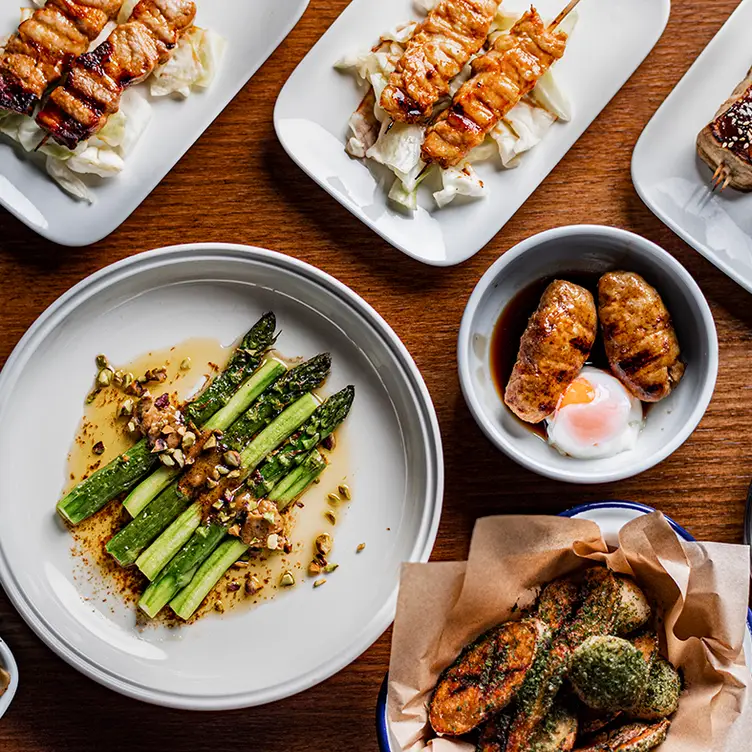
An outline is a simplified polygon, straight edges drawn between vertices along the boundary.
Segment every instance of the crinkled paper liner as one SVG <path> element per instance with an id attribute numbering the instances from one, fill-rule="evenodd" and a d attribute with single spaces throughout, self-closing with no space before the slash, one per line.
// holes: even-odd
<path id="1" fill-rule="evenodd" d="M 468 562 L 404 564 L 393 636 L 388 697 L 388 719 L 402 751 L 472 752 L 472 745 L 449 738 L 432 738 L 425 709 L 440 672 L 454 660 L 463 647 L 488 628 L 520 615 L 518 610 L 533 603 L 542 586 L 551 580 L 585 568 L 592 563 L 607 563 L 612 570 L 633 576 L 655 606 L 663 653 L 682 671 L 686 685 L 667 740 L 660 752 L 733 752 L 752 748 L 752 678 L 745 664 L 743 646 L 746 623 L 751 557 L 747 546 L 680 541 L 662 513 L 655 513 L 632 520 L 619 531 L 619 548 L 609 553 L 596 523 L 587 520 L 537 516 L 503 516 L 480 519 L 475 525 Z"/>

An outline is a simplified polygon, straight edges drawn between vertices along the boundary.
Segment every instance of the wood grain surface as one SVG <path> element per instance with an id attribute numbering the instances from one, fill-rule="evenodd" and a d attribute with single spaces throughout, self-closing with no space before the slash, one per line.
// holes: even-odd
<path id="1" fill-rule="evenodd" d="M 630 181 L 630 153 L 652 114 L 737 5 L 736 0 L 676 0 L 667 30 L 652 54 L 533 196 L 485 249 L 458 269 L 426 268 L 390 247 L 309 180 L 288 158 L 275 137 L 271 120 L 276 95 L 296 65 L 347 4 L 346 0 L 314 0 L 293 32 L 191 150 L 128 221 L 110 237 L 90 248 L 68 249 L 49 244 L 4 212 L 0 212 L 0 356 L 4 360 L 38 315 L 73 284 L 105 265 L 141 251 L 174 243 L 215 240 L 260 245 L 305 260 L 336 276 L 370 302 L 391 324 L 416 359 L 436 404 L 445 446 L 446 484 L 444 512 L 434 556 L 438 561 L 465 557 L 474 520 L 481 515 L 512 513 L 555 513 L 580 502 L 610 498 L 629 499 L 650 504 L 669 514 L 700 539 L 741 543 L 745 493 L 752 474 L 752 381 L 749 376 L 752 311 L 750 296 L 666 229 L 640 201 Z M 658 467 L 634 479 L 599 487 L 575 487 L 544 480 L 523 470 L 495 450 L 478 430 L 461 396 L 456 372 L 455 345 L 460 319 L 469 294 L 484 271 L 504 251 L 533 233 L 572 223 L 598 223 L 630 229 L 662 245 L 690 270 L 709 300 L 718 328 L 721 367 L 715 396 L 700 427 L 681 449 Z M 0 635 L 10 644 L 20 664 L 21 688 L 9 713 L 0 723 L 0 751 L 7 752 L 249 749 L 258 751 L 377 750 L 373 716 L 378 690 L 389 661 L 389 631 L 356 662 L 325 683 L 285 702 L 246 711 L 196 714 L 151 707 L 110 692 L 69 668 L 30 632 L 0 590 Z M 729 93 L 718 91 L 719 103 Z"/>

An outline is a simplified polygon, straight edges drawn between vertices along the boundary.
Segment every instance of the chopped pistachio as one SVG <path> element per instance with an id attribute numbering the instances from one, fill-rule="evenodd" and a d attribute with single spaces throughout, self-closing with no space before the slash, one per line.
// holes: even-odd
<path id="1" fill-rule="evenodd" d="M 189 449 L 195 444 L 196 438 L 196 434 L 190 431 L 184 433 L 182 440 L 182 445 L 184 449 Z"/>
<path id="2" fill-rule="evenodd" d="M 232 468 L 238 468 L 241 463 L 241 459 L 240 455 L 237 451 L 231 450 L 224 453 L 223 458 L 224 463 L 228 466 Z"/>
<path id="3" fill-rule="evenodd" d="M 279 541 L 279 536 L 276 534 L 270 534 L 267 538 L 266 543 L 266 547 L 270 550 L 277 550 Z"/>
<path id="4" fill-rule="evenodd" d="M 127 426 L 128 430 L 132 433 L 136 432 L 137 428 L 135 421 L 130 420 Z"/>
<path id="5" fill-rule="evenodd" d="M 315 548 L 322 556 L 326 556 L 331 552 L 333 544 L 332 537 L 327 533 L 321 533 L 315 540 Z"/>
<path id="6" fill-rule="evenodd" d="M 209 450 L 215 448 L 217 445 L 217 441 L 216 437 L 213 433 L 205 442 L 203 446 L 203 450 Z"/>
<path id="7" fill-rule="evenodd" d="M 321 573 L 322 568 L 319 562 L 315 559 L 310 562 L 308 567 L 308 571 L 309 575 L 313 576 Z"/>
<path id="8" fill-rule="evenodd" d="M 244 569 L 248 567 L 248 562 L 240 560 L 237 560 L 233 565 L 234 568 L 240 569 Z M 230 528 L 230 532 L 232 529 L 234 528 Z M 232 526 L 235 527 L 237 526 Z"/>
<path id="9" fill-rule="evenodd" d="M 330 563 L 326 565 L 325 565 L 322 570 L 324 573 L 329 574 L 333 572 L 337 569 L 339 565 L 335 563 Z"/>
<path id="10" fill-rule="evenodd" d="M 96 356 L 95 361 L 98 369 L 105 369 L 108 365 L 108 359 L 104 354 L 100 354 Z"/>
<path id="11" fill-rule="evenodd" d="M 337 504 L 341 502 L 340 498 L 337 494 L 333 493 L 329 493 L 327 496 L 327 500 L 332 504 Z"/>
<path id="12" fill-rule="evenodd" d="M 228 473 L 227 478 L 232 479 L 239 478 L 241 475 L 240 471 L 236 469 L 237 470 L 233 470 Z"/>
<path id="13" fill-rule="evenodd" d="M 280 585 L 284 587 L 289 587 L 295 585 L 295 580 L 294 576 L 291 571 L 287 570 L 281 575 L 280 581 Z"/>
<path id="14" fill-rule="evenodd" d="M 218 467 L 219 466 L 215 466 L 211 472 L 210 475 L 211 479 L 218 481 L 220 478 L 220 473 Z"/>
<path id="15" fill-rule="evenodd" d="M 246 592 L 250 595 L 252 595 L 260 591 L 263 587 L 263 585 L 258 579 L 255 575 L 254 575 L 247 579 L 245 587 Z"/>
<path id="16" fill-rule="evenodd" d="M 358 545 L 356 549 L 356 553 L 360 553 L 361 552 L 366 548 L 366 544 L 363 542 Z"/>
<path id="17" fill-rule="evenodd" d="M 237 592 L 240 588 L 240 583 L 236 580 L 232 580 L 227 586 L 227 591 L 230 592 Z"/>
<path id="18" fill-rule="evenodd" d="M 124 375 L 123 380 L 123 388 L 127 389 L 132 383 L 134 379 L 134 377 L 132 373 L 129 372 Z"/>
<path id="19" fill-rule="evenodd" d="M 336 524 L 336 516 L 333 511 L 329 510 L 327 510 L 324 514 L 325 518 L 332 524 Z"/>
<path id="20" fill-rule="evenodd" d="M 180 370 L 185 371 L 189 370 L 191 367 L 191 359 L 190 357 L 186 357 L 181 361 L 180 366 Z"/>
<path id="21" fill-rule="evenodd" d="M 128 416 L 132 415 L 134 410 L 135 404 L 133 400 L 128 398 L 120 404 L 119 413 L 120 416 Z"/>
<path id="22" fill-rule="evenodd" d="M 322 578 L 317 580 L 313 583 L 313 588 L 317 588 L 321 586 L 326 583 L 326 578 Z"/>
<path id="23" fill-rule="evenodd" d="M 240 525 L 238 524 L 233 524 L 228 530 L 228 534 L 231 535 L 235 537 L 240 537 L 241 531 Z"/>
<path id="24" fill-rule="evenodd" d="M 110 385 L 112 378 L 112 371 L 106 368 L 101 370 L 98 374 L 97 379 L 97 383 L 101 386 L 105 387 Z"/>
<path id="25" fill-rule="evenodd" d="M 183 467 L 185 463 L 185 457 L 183 452 L 179 449 L 173 449 L 172 456 L 179 467 Z"/>
<path id="26" fill-rule="evenodd" d="M 220 613 L 224 613 L 225 609 L 223 602 L 221 600 L 217 600 L 214 605 L 215 610 Z"/>
<path id="27" fill-rule="evenodd" d="M 338 493 L 344 500 L 349 501 L 352 497 L 350 487 L 346 484 L 340 484 L 338 487 Z"/>
<path id="28" fill-rule="evenodd" d="M 271 512 L 265 512 L 261 517 L 272 525 L 276 524 L 276 520 L 275 515 L 273 511 L 269 511 Z"/>
<path id="29" fill-rule="evenodd" d="M 122 386 L 125 374 L 124 370 L 116 370 L 113 377 L 115 385 L 119 387 Z"/>
<path id="30" fill-rule="evenodd" d="M 213 508 L 218 510 L 222 508 L 223 504 L 223 502 L 221 499 L 217 499 L 212 505 Z"/>
<path id="31" fill-rule="evenodd" d="M 172 456 L 166 453 L 162 453 L 159 458 L 164 465 L 168 467 L 174 467 L 176 463 Z"/>
<path id="32" fill-rule="evenodd" d="M 104 443 L 102 441 L 98 441 L 98 442 L 94 444 L 92 450 L 95 455 L 101 455 L 104 453 L 105 449 Z"/>
<path id="33" fill-rule="evenodd" d="M 224 476 L 228 475 L 230 471 L 229 468 L 223 465 L 218 465 L 214 468 L 219 475 Z"/>
<path id="34" fill-rule="evenodd" d="M 97 390 L 93 390 L 95 391 L 90 392 L 86 399 L 86 404 L 91 404 L 96 398 L 99 392 Z"/>
<path id="35" fill-rule="evenodd" d="M 219 485 L 217 481 L 211 478 L 207 478 L 206 480 L 206 484 L 207 488 L 212 489 L 216 488 Z"/>

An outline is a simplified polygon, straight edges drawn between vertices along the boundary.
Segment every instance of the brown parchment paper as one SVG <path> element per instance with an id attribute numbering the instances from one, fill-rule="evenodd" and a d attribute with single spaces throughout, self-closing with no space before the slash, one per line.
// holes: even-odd
<path id="1" fill-rule="evenodd" d="M 388 716 L 392 732 L 404 751 L 473 752 L 473 745 L 448 738 L 435 738 L 428 725 L 426 705 L 440 672 L 451 663 L 466 644 L 493 625 L 519 616 L 519 610 L 533 603 L 541 587 L 551 580 L 598 563 L 635 578 L 656 608 L 663 653 L 683 672 L 686 685 L 667 740 L 660 752 L 727 752 L 752 749 L 752 677 L 745 664 L 743 648 L 749 588 L 750 556 L 748 547 L 713 543 L 691 543 L 680 540 L 660 512 L 634 519 L 620 530 L 618 549 L 609 552 L 597 525 L 587 520 L 536 516 L 505 516 L 484 518 L 476 522 L 467 562 L 404 564 L 393 634 L 388 697 Z"/>

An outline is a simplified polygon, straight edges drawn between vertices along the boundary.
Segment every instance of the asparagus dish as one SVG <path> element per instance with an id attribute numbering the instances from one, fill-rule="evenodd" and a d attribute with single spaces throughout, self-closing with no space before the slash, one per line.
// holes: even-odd
<path id="1" fill-rule="evenodd" d="M 75 533 L 101 515 L 116 521 L 98 543 L 108 568 L 129 573 L 129 595 L 137 600 L 139 615 L 150 620 L 163 613 L 184 622 L 205 611 L 219 582 L 224 582 L 225 592 L 254 595 L 270 582 L 254 570 L 254 563 L 292 552 L 291 533 L 302 495 L 321 478 L 335 449 L 334 433 L 346 420 L 354 400 L 354 386 L 348 386 L 324 399 L 316 393 L 330 375 L 331 357 L 326 352 L 294 365 L 275 352 L 276 317 L 268 312 L 251 328 L 233 350 L 224 367 L 214 366 L 214 376 L 196 393 L 180 401 L 168 377 L 167 365 L 152 365 L 139 375 L 114 367 L 104 355 L 97 356 L 95 383 L 85 402 L 109 409 L 117 436 L 128 441 L 127 449 L 105 463 L 108 437 L 96 426 L 84 424 L 76 443 L 89 462 L 77 482 L 57 503 L 57 513 Z M 337 567 L 328 560 L 333 536 L 323 531 L 316 536 L 308 572 L 318 588 Z M 331 505 L 351 500 L 350 486 L 339 480 L 337 492 L 326 495 Z M 177 380 L 191 371 L 191 358 L 180 359 L 172 348 Z M 276 577 L 273 586 L 290 587 L 296 583 L 295 573 L 287 568 Z M 336 513 L 329 507 L 323 516 L 331 526 L 336 522 Z M 214 598 L 216 610 L 224 610 L 221 598 Z"/>

